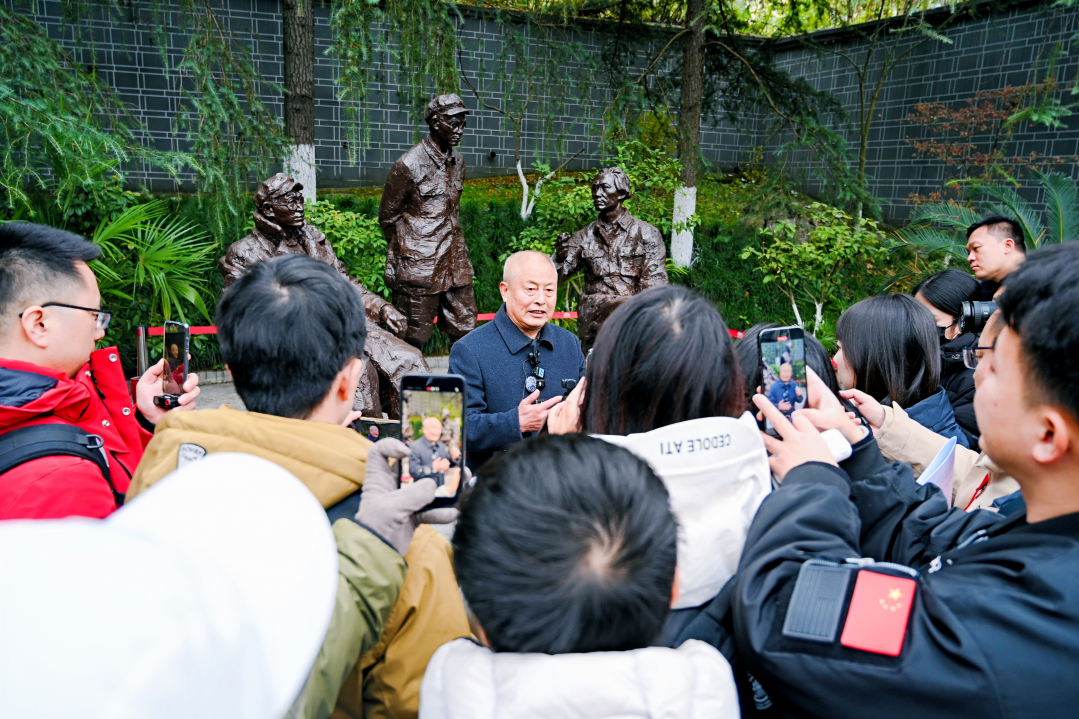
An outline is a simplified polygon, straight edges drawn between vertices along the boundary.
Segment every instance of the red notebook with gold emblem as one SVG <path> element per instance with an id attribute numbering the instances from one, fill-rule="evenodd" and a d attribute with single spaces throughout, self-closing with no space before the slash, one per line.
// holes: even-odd
<path id="1" fill-rule="evenodd" d="M 917 582 L 912 579 L 886 575 L 862 569 L 858 575 L 841 638 L 841 644 L 848 647 L 890 656 L 898 656 L 901 651 Z"/>

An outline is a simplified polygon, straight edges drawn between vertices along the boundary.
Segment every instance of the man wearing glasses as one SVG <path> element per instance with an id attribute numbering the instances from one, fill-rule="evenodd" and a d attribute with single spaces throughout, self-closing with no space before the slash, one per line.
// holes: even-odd
<path id="1" fill-rule="evenodd" d="M 99 464 L 74 455 L 52 453 L 53 446 L 34 441 L 36 456 L 0 474 L 0 519 L 65 517 L 70 516 L 104 517 L 116 509 L 151 437 L 154 425 L 166 411 L 154 405 L 153 396 L 161 394 L 162 360 L 138 381 L 133 405 L 116 346 L 94 351 L 96 343 L 102 339 L 113 315 L 103 309 L 96 279 L 87 263 L 101 256 L 98 247 L 76 235 L 46 226 L 14 222 L 0 225 L 0 464 L 31 436 L 22 430 L 39 425 L 65 425 L 77 427 L 88 447 L 100 452 L 106 461 Z M 192 410 L 199 392 L 197 376 L 192 374 L 185 383 L 179 409 Z"/>
<path id="2" fill-rule="evenodd" d="M 400 380 L 406 373 L 428 373 L 429 369 L 420 351 L 398 338 L 406 332 L 406 319 L 394 306 L 366 288 L 359 280 L 351 276 L 324 233 L 306 221 L 302 185 L 284 173 L 277 173 L 260 184 L 254 196 L 254 227 L 251 234 L 232 244 L 219 262 L 225 290 L 254 264 L 288 254 L 303 254 L 331 265 L 359 291 L 365 311 L 367 333 L 365 370 L 356 395 L 355 408 L 365 415 L 380 418 L 384 410 L 392 420 L 398 418 Z"/>

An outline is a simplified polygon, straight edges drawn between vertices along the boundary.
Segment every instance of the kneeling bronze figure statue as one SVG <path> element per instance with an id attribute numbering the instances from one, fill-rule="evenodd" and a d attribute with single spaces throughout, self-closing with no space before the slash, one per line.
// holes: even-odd
<path id="1" fill-rule="evenodd" d="M 399 419 L 399 389 L 401 376 L 411 373 L 426 373 L 430 370 L 419 350 L 399 338 L 406 330 L 407 320 L 394 306 L 368 290 L 356 279 L 349 276 L 345 266 L 336 255 L 331 244 L 322 232 L 306 222 L 301 184 L 284 173 L 278 173 L 260 184 L 255 194 L 254 229 L 251 234 L 232 244 L 219 262 L 225 290 L 254 263 L 292 253 L 304 254 L 332 265 L 354 285 L 361 294 L 366 312 L 367 339 L 365 345 L 365 370 L 357 390 L 355 408 L 369 416 L 380 417 L 384 411 L 393 419 Z"/>
<path id="2" fill-rule="evenodd" d="M 593 180 L 592 195 L 595 209 L 600 213 L 598 219 L 571 236 L 568 232 L 559 235 L 553 257 L 560 284 L 577 273 L 583 271 L 585 286 L 578 303 L 578 334 L 584 353 L 590 349 L 602 324 L 621 302 L 651 287 L 669 284 L 666 268 L 666 249 L 661 234 L 657 228 L 632 216 L 622 205 L 633 194 L 628 178 L 620 167 L 609 167 L 601 170 Z"/>

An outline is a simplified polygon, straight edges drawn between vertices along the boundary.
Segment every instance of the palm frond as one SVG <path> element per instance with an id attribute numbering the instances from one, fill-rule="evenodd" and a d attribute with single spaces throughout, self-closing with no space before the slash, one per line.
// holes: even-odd
<path id="1" fill-rule="evenodd" d="M 1032 244 L 1036 246 L 1040 244 L 1045 233 L 1045 228 L 1038 214 L 1026 199 L 1021 196 L 1014 188 L 1004 186 L 985 185 L 978 187 L 979 194 L 986 195 L 997 202 L 990 206 L 993 212 L 1014 218 L 1022 225 L 1027 237 L 1032 239 Z"/>
<path id="2" fill-rule="evenodd" d="M 896 234 L 904 244 L 924 251 L 928 254 L 938 252 L 942 252 L 964 260 L 966 255 L 965 235 L 951 231 L 922 226 L 918 227 L 910 225 L 897 231 Z"/>
<path id="3" fill-rule="evenodd" d="M 1040 245 L 1051 243 L 1057 244 L 1066 241 L 1079 239 L 1079 192 L 1074 181 L 1070 177 L 1058 172 L 1046 174 L 1037 170 L 1033 170 L 1043 185 L 1045 192 L 1045 201 L 1047 208 L 1047 232 Z"/>
<path id="4" fill-rule="evenodd" d="M 910 225 L 926 227 L 938 224 L 951 229 L 965 231 L 967 227 L 981 219 L 981 215 L 973 209 L 957 203 L 949 201 L 923 204 L 915 207 L 910 219 Z"/>
<path id="5" fill-rule="evenodd" d="M 168 209 L 166 201 L 158 200 L 150 203 L 135 205 L 128 208 L 115 218 L 110 220 L 107 216 L 103 218 L 91 237 L 91 241 L 106 250 L 111 249 L 117 241 L 129 241 L 132 233 L 148 222 L 167 214 Z"/>

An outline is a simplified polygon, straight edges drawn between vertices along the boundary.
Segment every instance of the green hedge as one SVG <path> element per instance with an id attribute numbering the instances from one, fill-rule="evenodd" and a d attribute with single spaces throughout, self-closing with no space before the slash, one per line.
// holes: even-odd
<path id="1" fill-rule="evenodd" d="M 695 231 L 695 263 L 688 271 L 672 275 L 672 280 L 693 289 L 714 303 L 732 329 L 745 329 L 761 321 L 794 322 L 793 313 L 786 298 L 772 286 L 764 285 L 753 261 L 739 258 L 746 246 L 760 247 L 758 228 L 765 219 L 752 210 L 759 204 L 752 180 L 703 178 L 698 190 L 698 213 L 700 222 Z M 536 227 L 537 217 L 527 222 L 520 220 L 520 188 L 512 177 L 470 182 L 463 191 L 461 202 L 461 222 L 475 272 L 474 284 L 478 310 L 483 313 L 496 311 L 501 303 L 498 287 L 501 277 L 503 256 L 519 247 L 524 229 Z M 312 209 L 312 216 L 333 217 L 322 228 L 355 274 L 373 285 L 370 289 L 386 291 L 371 279 L 378 273 L 379 258 L 367 256 L 384 252 L 384 244 L 372 241 L 372 220 L 377 217 L 380 189 L 320 193 L 319 210 Z M 882 291 L 889 277 L 902 273 L 909 258 L 897 257 L 886 267 L 877 268 L 857 279 L 846 295 L 826 305 L 826 319 L 832 323 L 848 302 Z M 147 315 L 144 298 L 138 298 L 132 307 L 113 307 L 118 316 L 116 337 L 110 330 L 109 340 L 120 344 L 126 371 L 134 372 L 133 322 Z M 215 336 L 202 336 L 193 345 L 192 366 L 203 369 L 221 366 L 220 350 Z M 198 223 L 206 208 L 190 195 L 169 197 L 174 213 Z M 432 338 L 423 348 L 426 355 L 446 354 L 450 343 L 435 328 Z M 215 303 L 222 283 L 215 266 L 207 280 L 213 296 L 205 298 L 208 306 Z M 775 217 L 797 215 L 802 198 L 789 199 Z"/>

